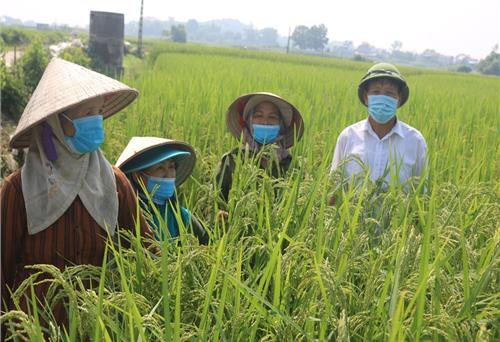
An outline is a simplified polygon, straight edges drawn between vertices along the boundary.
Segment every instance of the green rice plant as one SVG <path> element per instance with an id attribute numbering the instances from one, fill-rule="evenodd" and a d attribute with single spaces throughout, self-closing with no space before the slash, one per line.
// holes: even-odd
<path id="1" fill-rule="evenodd" d="M 34 266 L 33 275 L 12 293 L 17 308 L 0 316 L 15 338 L 28 340 L 51 336 L 52 340 L 193 340 L 404 341 L 486 341 L 500 338 L 500 260 L 499 147 L 498 120 L 500 79 L 402 67 L 410 86 L 410 99 L 397 116 L 422 132 L 428 145 L 428 168 L 424 177 L 407 190 L 395 181 L 387 185 L 364 178 L 354 183 L 328 171 L 336 141 L 343 128 L 366 117 L 366 109 L 357 98 L 357 83 L 369 65 L 350 61 L 191 45 L 157 44 L 147 63 L 136 63 L 123 80 L 140 91 L 140 98 L 129 108 L 105 121 L 106 141 L 103 149 L 108 159 L 114 161 L 132 136 L 157 136 L 188 141 L 197 151 L 197 166 L 190 179 L 178 189 L 180 201 L 210 229 L 211 243 L 203 247 L 181 226 L 180 243 L 140 241 L 137 231 L 123 233 L 125 242 L 115 243 L 110 238 L 102 266 L 73 266 L 61 271 L 47 265 Z M 238 95 L 254 91 L 271 91 L 286 98 L 302 111 L 306 127 L 303 139 L 291 149 L 293 164 L 285 177 L 273 179 L 249 156 L 238 157 L 229 203 L 222 203 L 214 185 L 216 166 L 224 153 L 241 144 L 226 131 L 225 110 Z M 20 310 L 20 299 L 39 283 L 50 284 L 45 299 L 31 298 L 29 316 Z M 58 327 L 51 313 L 56 303 L 63 301 L 70 318 L 67 326 Z M 217 221 L 219 208 L 229 211 L 229 221 Z M 336 196 L 335 206 L 326 205 L 331 194 Z"/>

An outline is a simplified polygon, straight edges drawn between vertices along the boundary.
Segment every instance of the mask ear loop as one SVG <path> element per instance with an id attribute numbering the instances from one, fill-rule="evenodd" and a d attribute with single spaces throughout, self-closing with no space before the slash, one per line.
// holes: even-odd
<path id="1" fill-rule="evenodd" d="M 48 160 L 52 162 L 56 160 L 58 158 L 54 142 L 53 141 L 52 136 L 53 134 L 51 126 L 45 121 L 42 124 L 42 144 L 44 151 L 45 154 Z"/>

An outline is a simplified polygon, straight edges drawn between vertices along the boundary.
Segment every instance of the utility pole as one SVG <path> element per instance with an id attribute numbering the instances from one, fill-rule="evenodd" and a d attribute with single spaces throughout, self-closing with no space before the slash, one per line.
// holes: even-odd
<path id="1" fill-rule="evenodd" d="M 288 36 L 287 47 L 286 52 L 288 55 L 290 48 L 291 32 L 291 27 L 289 27 L 289 31 Z"/>
<path id="2" fill-rule="evenodd" d="M 143 4 L 144 0 L 141 0 L 141 4 L 140 17 L 139 23 L 138 42 L 138 52 L 137 50 L 138 57 L 142 59 L 143 57 L 143 42 L 142 38 L 143 34 Z"/>

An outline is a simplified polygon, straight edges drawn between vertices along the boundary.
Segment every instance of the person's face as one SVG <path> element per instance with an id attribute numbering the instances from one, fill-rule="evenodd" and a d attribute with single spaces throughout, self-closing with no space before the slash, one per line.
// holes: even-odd
<path id="1" fill-rule="evenodd" d="M 388 80 L 378 80 L 374 81 L 368 83 L 364 98 L 365 104 L 368 105 L 368 96 L 375 95 L 385 95 L 397 99 L 399 104 L 400 97 L 400 93 L 399 88 L 395 83 Z"/>
<path id="2" fill-rule="evenodd" d="M 149 176 L 160 178 L 175 178 L 176 176 L 176 165 L 174 160 L 169 159 L 162 162 L 156 164 L 144 170 L 143 169 L 143 173 Z"/>
<path id="3" fill-rule="evenodd" d="M 277 125 L 281 124 L 281 115 L 279 110 L 273 103 L 267 102 L 262 102 L 255 107 L 254 112 L 251 116 L 250 120 L 250 124 L 271 125 Z"/>
<path id="4" fill-rule="evenodd" d="M 75 129 L 73 125 L 72 120 L 80 118 L 87 116 L 93 116 L 91 115 L 101 114 L 104 103 L 104 98 L 100 96 L 93 99 L 85 102 L 79 105 L 73 107 L 69 109 L 64 113 L 59 115 L 59 118 L 63 131 L 66 136 L 73 136 L 75 133 Z"/>

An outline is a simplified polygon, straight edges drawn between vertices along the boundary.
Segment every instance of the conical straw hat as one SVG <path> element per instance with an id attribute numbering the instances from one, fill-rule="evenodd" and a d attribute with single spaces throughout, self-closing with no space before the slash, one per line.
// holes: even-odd
<path id="1" fill-rule="evenodd" d="M 127 173 L 140 170 L 134 164 L 134 162 L 137 158 L 144 157 L 146 153 L 157 152 L 166 152 L 172 150 L 178 150 L 188 152 L 190 154 L 176 160 L 177 165 L 176 170 L 176 185 L 179 186 L 189 177 L 193 170 L 196 162 L 196 156 L 194 148 L 190 145 L 184 142 L 176 140 L 153 137 L 132 137 L 128 144 L 118 159 L 115 166 L 119 168 L 125 173 Z"/>
<path id="2" fill-rule="evenodd" d="M 239 140 L 245 124 L 245 117 L 244 117 L 248 110 L 263 102 L 270 102 L 277 106 L 281 113 L 285 124 L 287 128 L 287 133 L 284 138 L 284 145 L 286 149 L 294 145 L 294 136 L 296 136 L 296 140 L 299 141 L 303 135 L 304 127 L 304 123 L 301 115 L 297 108 L 287 101 L 276 94 L 265 92 L 256 92 L 243 95 L 237 98 L 229 107 L 226 114 L 226 123 L 229 131 Z"/>
<path id="3" fill-rule="evenodd" d="M 86 101 L 100 96 L 104 96 L 103 117 L 107 118 L 129 105 L 139 95 L 138 91 L 116 80 L 73 63 L 57 58 L 53 58 L 45 70 L 39 83 L 26 106 L 10 143 L 11 148 L 21 148 L 29 146 L 32 128 L 52 115 L 57 114 Z"/>

